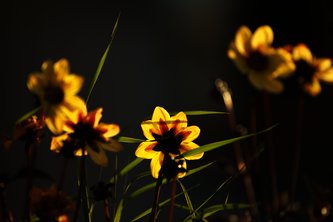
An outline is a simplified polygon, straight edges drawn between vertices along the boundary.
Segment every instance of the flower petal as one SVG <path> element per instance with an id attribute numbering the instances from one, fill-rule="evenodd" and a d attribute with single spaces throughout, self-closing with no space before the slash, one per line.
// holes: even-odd
<path id="1" fill-rule="evenodd" d="M 135 152 L 135 155 L 140 158 L 147 159 L 152 159 L 158 152 L 153 150 L 154 147 L 156 146 L 157 142 L 141 142 Z"/>
<path id="2" fill-rule="evenodd" d="M 162 163 L 163 162 L 164 154 L 160 153 L 158 153 L 154 155 L 151 161 L 150 166 L 152 175 L 154 178 L 158 178 Z"/>
<path id="3" fill-rule="evenodd" d="M 28 78 L 27 85 L 28 89 L 32 92 L 36 94 L 40 97 L 42 96 L 44 92 L 43 93 L 44 80 L 43 76 L 41 74 L 35 73 L 37 74 L 30 74 Z"/>
<path id="4" fill-rule="evenodd" d="M 180 152 L 183 153 L 187 151 L 195 149 L 199 147 L 200 146 L 195 143 L 192 142 L 188 143 L 182 143 L 180 148 Z M 204 153 L 198 153 L 200 154 L 196 154 L 192 156 L 185 157 L 185 159 L 190 160 L 195 160 L 199 159 L 203 157 Z"/>
<path id="5" fill-rule="evenodd" d="M 321 91 L 321 87 L 318 79 L 314 78 L 312 82 L 313 83 L 307 84 L 305 84 L 304 87 L 305 91 L 311 95 L 312 96 L 317 96 Z"/>
<path id="6" fill-rule="evenodd" d="M 190 126 L 186 128 L 181 132 L 182 134 L 183 136 L 184 134 L 183 142 L 191 142 L 199 136 L 200 132 L 200 128 L 197 126 Z"/>
<path id="7" fill-rule="evenodd" d="M 153 124 L 152 121 L 145 121 L 141 123 L 141 127 L 144 135 L 148 140 L 153 140 L 155 139 L 152 134 L 153 133 L 160 134 L 159 130 L 155 129 Z"/>
<path id="8" fill-rule="evenodd" d="M 179 131 L 182 129 L 187 127 L 187 117 L 185 113 L 184 112 L 180 112 L 175 115 L 171 117 L 171 121 L 172 125 L 170 128 L 175 128 L 177 133 Z"/>
<path id="9" fill-rule="evenodd" d="M 293 54 L 292 52 L 293 58 L 296 61 L 300 60 L 304 60 L 310 63 L 312 63 L 313 57 L 311 52 L 308 47 L 304 44 L 299 44 L 293 48 Z"/>
<path id="10" fill-rule="evenodd" d="M 235 39 L 234 45 L 236 50 L 243 56 L 248 54 L 249 49 L 249 45 L 252 34 L 252 33 L 248 27 L 246 26 L 241 26 L 238 30 L 236 34 Z"/>
<path id="11" fill-rule="evenodd" d="M 254 85 L 255 89 L 256 88 L 259 90 L 265 90 L 271 93 L 278 94 L 282 92 L 284 88 L 282 83 L 278 80 L 272 78 L 268 76 L 262 76 L 254 74 L 249 75 L 249 77 L 250 82 Z"/>
<path id="12" fill-rule="evenodd" d="M 185 160 L 184 160 L 181 165 L 181 168 L 187 169 L 187 164 Z M 178 178 L 181 178 L 185 176 L 186 174 L 186 172 L 181 172 L 179 173 L 178 174 Z"/>
<path id="13" fill-rule="evenodd" d="M 64 116 L 58 113 L 51 116 L 47 116 L 45 120 L 45 122 L 50 131 L 55 134 L 59 134 L 62 133 L 65 119 Z"/>
<path id="14" fill-rule="evenodd" d="M 68 134 L 66 133 L 55 137 L 52 137 L 50 148 L 51 151 L 59 152 L 63 146 L 63 141 L 64 141 L 68 138 Z"/>
<path id="15" fill-rule="evenodd" d="M 96 142 L 97 146 L 101 149 L 103 149 L 113 152 L 118 152 L 122 150 L 123 148 L 123 146 L 117 141 L 113 139 L 110 139 L 106 142 Z"/>
<path id="16" fill-rule="evenodd" d="M 262 26 L 260 26 L 254 33 L 251 40 L 251 45 L 252 49 L 256 49 L 260 47 L 266 47 L 271 45 L 273 41 L 273 31 L 270 26 L 266 25 Z"/>
<path id="17" fill-rule="evenodd" d="M 86 146 L 86 151 L 87 149 L 88 153 L 93 161 L 94 162 L 99 165 L 104 167 L 107 166 L 108 162 L 108 161 L 105 151 L 103 149 L 99 149 L 99 152 L 95 152 L 93 149 L 88 146 Z"/>
<path id="18" fill-rule="evenodd" d="M 156 106 L 158 107 L 155 107 L 152 117 L 152 121 L 155 122 L 159 123 L 161 121 L 159 120 L 166 121 L 170 120 L 170 116 L 168 112 L 162 107 Z"/>
<path id="19" fill-rule="evenodd" d="M 317 64 L 319 72 L 320 71 L 324 71 L 331 68 L 332 64 L 332 63 L 331 59 L 323 58 L 321 59 L 315 59 L 315 63 Z"/>
<path id="20" fill-rule="evenodd" d="M 333 68 L 329 69 L 327 71 L 323 72 L 318 75 L 318 78 L 323 81 L 328 83 L 332 83 L 333 81 Z"/>
<path id="21" fill-rule="evenodd" d="M 63 89 L 66 95 L 68 95 L 72 96 L 77 94 L 80 90 L 83 84 L 83 77 L 75 75 L 67 75 L 69 76 L 65 76 L 65 77 L 63 80 Z"/>
<path id="22" fill-rule="evenodd" d="M 80 97 L 76 96 L 69 96 L 71 97 L 66 97 L 61 105 L 65 107 L 68 112 L 65 114 L 71 113 L 78 110 L 82 112 L 86 115 L 87 113 L 87 108 L 85 103 Z M 64 109 L 63 111 L 65 111 Z"/>
<path id="23" fill-rule="evenodd" d="M 95 128 L 99 131 L 103 132 L 103 137 L 108 138 L 116 136 L 118 133 L 119 135 L 120 130 L 120 126 L 116 124 L 109 124 L 101 123 Z"/>
<path id="24" fill-rule="evenodd" d="M 69 63 L 67 59 L 61 59 L 57 61 L 54 65 L 54 73 L 56 76 L 56 78 L 58 81 L 63 79 L 65 76 L 69 74 L 70 70 Z"/>

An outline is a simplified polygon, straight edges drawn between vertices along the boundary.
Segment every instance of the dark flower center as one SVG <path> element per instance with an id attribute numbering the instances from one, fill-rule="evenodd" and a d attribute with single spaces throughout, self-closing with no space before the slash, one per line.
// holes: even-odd
<path id="1" fill-rule="evenodd" d="M 177 159 L 173 158 L 168 155 L 165 155 L 164 158 L 160 174 L 168 180 L 170 180 L 177 177 L 179 173 L 184 173 L 188 170 L 183 167 L 182 166 L 185 160 L 183 159 Z"/>
<path id="2" fill-rule="evenodd" d="M 57 86 L 52 86 L 50 85 L 45 88 L 44 100 L 45 100 L 49 103 L 55 105 L 60 104 L 64 99 L 64 93 L 62 88 Z"/>
<path id="3" fill-rule="evenodd" d="M 153 136 L 158 143 L 157 144 L 153 149 L 155 151 L 160 151 L 165 154 L 170 154 L 168 153 L 176 154 L 180 154 L 179 147 L 180 149 L 180 145 L 183 139 L 183 135 L 181 134 L 175 135 L 175 131 L 174 128 L 171 128 L 170 130 L 166 132 L 161 135 L 158 135 L 154 133 L 153 132 Z"/>
<path id="4" fill-rule="evenodd" d="M 259 72 L 264 70 L 267 69 L 268 65 L 268 57 L 264 55 L 259 51 L 255 51 L 251 52 L 246 60 L 246 64 L 252 69 Z"/>
<path id="5" fill-rule="evenodd" d="M 316 67 L 313 66 L 306 61 L 304 60 L 300 60 L 296 62 L 295 61 L 296 67 L 296 72 L 295 74 L 298 79 L 299 80 L 301 84 L 307 83 L 311 83 L 313 79 L 313 77 L 316 71 Z"/>

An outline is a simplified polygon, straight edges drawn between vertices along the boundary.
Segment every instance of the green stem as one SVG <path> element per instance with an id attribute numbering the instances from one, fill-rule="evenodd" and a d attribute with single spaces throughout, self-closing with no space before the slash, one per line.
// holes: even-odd
<path id="1" fill-rule="evenodd" d="M 172 180 L 171 187 L 171 191 L 170 204 L 168 216 L 168 220 L 166 221 L 171 222 L 173 221 L 174 206 L 174 202 L 175 198 L 177 181 L 176 178 L 173 178 Z"/>
<path id="2" fill-rule="evenodd" d="M 159 206 L 158 203 L 160 195 L 161 186 L 163 179 L 163 177 L 160 170 L 159 176 L 156 182 L 155 191 L 154 202 L 153 200 L 152 210 L 150 216 L 149 222 L 155 222 L 156 220 L 156 214 L 158 206 Z"/>
<path id="3" fill-rule="evenodd" d="M 83 209 L 84 219 L 85 222 L 91 222 L 91 220 L 89 212 L 89 203 L 87 186 L 86 181 L 86 177 L 85 160 L 84 149 L 82 149 L 82 154 L 80 164 L 80 187 L 81 197 L 81 201 L 83 205 Z"/>

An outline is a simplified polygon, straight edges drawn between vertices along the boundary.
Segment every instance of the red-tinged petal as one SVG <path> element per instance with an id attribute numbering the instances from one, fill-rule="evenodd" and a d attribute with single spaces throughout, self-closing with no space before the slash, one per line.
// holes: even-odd
<path id="1" fill-rule="evenodd" d="M 305 84 L 304 87 L 305 91 L 311 95 L 312 97 L 313 95 L 313 97 L 318 95 L 321 91 L 321 87 L 318 79 L 313 79 L 312 83 L 308 84 Z"/>
<path id="2" fill-rule="evenodd" d="M 153 140 L 155 139 L 152 134 L 153 133 L 160 135 L 159 129 L 156 129 L 153 124 L 152 121 L 145 121 L 141 123 L 141 127 L 144 135 L 148 140 Z"/>
<path id="3" fill-rule="evenodd" d="M 158 152 L 157 152 L 152 149 L 156 146 L 157 142 L 141 142 L 135 152 L 135 155 L 140 158 L 147 159 L 152 159 Z"/>
<path id="4" fill-rule="evenodd" d="M 116 124 L 109 124 L 101 123 L 95 128 L 99 131 L 103 133 L 103 137 L 106 138 L 108 138 L 116 136 L 118 133 L 119 135 L 120 130 L 120 126 Z"/>
<path id="5" fill-rule="evenodd" d="M 190 126 L 186 128 L 180 133 L 184 136 L 183 138 L 183 142 L 191 142 L 199 136 L 200 132 L 200 128 L 197 126 Z"/>
<path id="6" fill-rule="evenodd" d="M 102 113 L 103 109 L 102 108 L 98 108 L 93 111 L 88 113 L 87 117 L 86 115 L 84 122 L 85 121 L 90 124 L 95 128 L 97 127 L 99 122 L 102 117 Z"/>
<path id="7" fill-rule="evenodd" d="M 52 138 L 50 148 L 51 151 L 59 152 L 63 146 L 63 140 L 64 142 L 67 138 L 68 140 L 68 135 L 67 133 L 59 136 L 53 137 Z"/>
<path id="8" fill-rule="evenodd" d="M 175 128 L 177 133 L 179 131 L 182 129 L 187 127 L 187 117 L 185 113 L 184 112 L 180 112 L 175 115 L 171 117 L 172 126 L 169 128 Z"/>

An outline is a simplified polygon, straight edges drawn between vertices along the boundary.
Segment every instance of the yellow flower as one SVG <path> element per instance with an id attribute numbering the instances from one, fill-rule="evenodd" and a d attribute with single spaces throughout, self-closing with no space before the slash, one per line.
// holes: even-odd
<path id="1" fill-rule="evenodd" d="M 192 141 L 198 137 L 200 133 L 200 128 L 196 126 L 187 126 L 187 118 L 185 113 L 181 112 L 171 117 L 165 109 L 161 107 L 156 107 L 153 112 L 152 119 L 147 121 L 142 122 L 141 126 L 144 135 L 147 139 L 147 141 L 141 143 L 136 150 L 135 155 L 140 158 L 148 159 L 152 159 L 150 165 L 153 178 L 158 178 L 164 159 L 172 161 L 176 156 L 190 150 L 200 147 Z M 186 173 L 181 169 L 186 169 L 186 162 L 185 161 L 180 161 L 178 166 L 179 170 L 178 177 L 183 177 Z M 203 156 L 203 152 L 192 156 L 186 157 L 187 160 L 194 160 L 199 159 Z"/>
<path id="2" fill-rule="evenodd" d="M 65 124 L 64 130 L 66 133 L 52 138 L 50 150 L 61 153 L 74 156 L 82 156 L 82 148 L 86 154 L 85 155 L 89 154 L 92 160 L 97 164 L 105 167 L 108 163 L 108 159 L 104 150 L 107 150 L 115 152 L 122 150 L 122 145 L 112 138 L 120 132 L 120 127 L 116 124 L 111 124 L 99 123 L 102 116 L 103 108 L 99 108 L 89 113 L 88 114 L 81 110 L 82 111 L 77 112 L 76 118 L 71 121 L 68 120 Z"/>
<path id="3" fill-rule="evenodd" d="M 230 45 L 228 52 L 228 57 L 233 60 L 235 64 L 241 72 L 247 75 L 249 80 L 256 89 L 263 90 L 273 93 L 281 93 L 284 89 L 282 82 L 277 78 L 289 76 L 295 68 L 290 53 L 286 50 L 282 48 L 277 48 L 272 47 L 273 37 L 273 32 L 270 26 L 265 25 L 259 27 L 253 34 L 247 26 L 240 27 L 235 36 L 235 40 Z"/>
<path id="4" fill-rule="evenodd" d="M 292 54 L 296 65 L 296 69 L 295 74 L 304 91 L 308 93 L 309 95 L 313 96 L 317 96 L 321 92 L 321 88 L 320 81 L 328 83 L 333 83 L 333 73 L 332 60 L 328 58 L 315 58 L 312 54 L 309 48 L 304 44 L 299 44 L 293 48 Z"/>
<path id="5" fill-rule="evenodd" d="M 28 88 L 30 91 L 38 96 L 44 114 L 46 118 L 45 121 L 48 127 L 53 133 L 60 134 L 63 127 L 64 119 L 74 111 L 77 110 L 85 110 L 86 108 L 84 101 L 76 95 L 79 91 L 83 83 L 83 78 L 74 74 L 70 74 L 70 70 L 68 62 L 66 59 L 61 59 L 55 63 L 51 61 L 47 61 L 43 63 L 41 68 L 42 72 L 40 73 L 32 73 L 29 77 L 27 83 Z"/>

